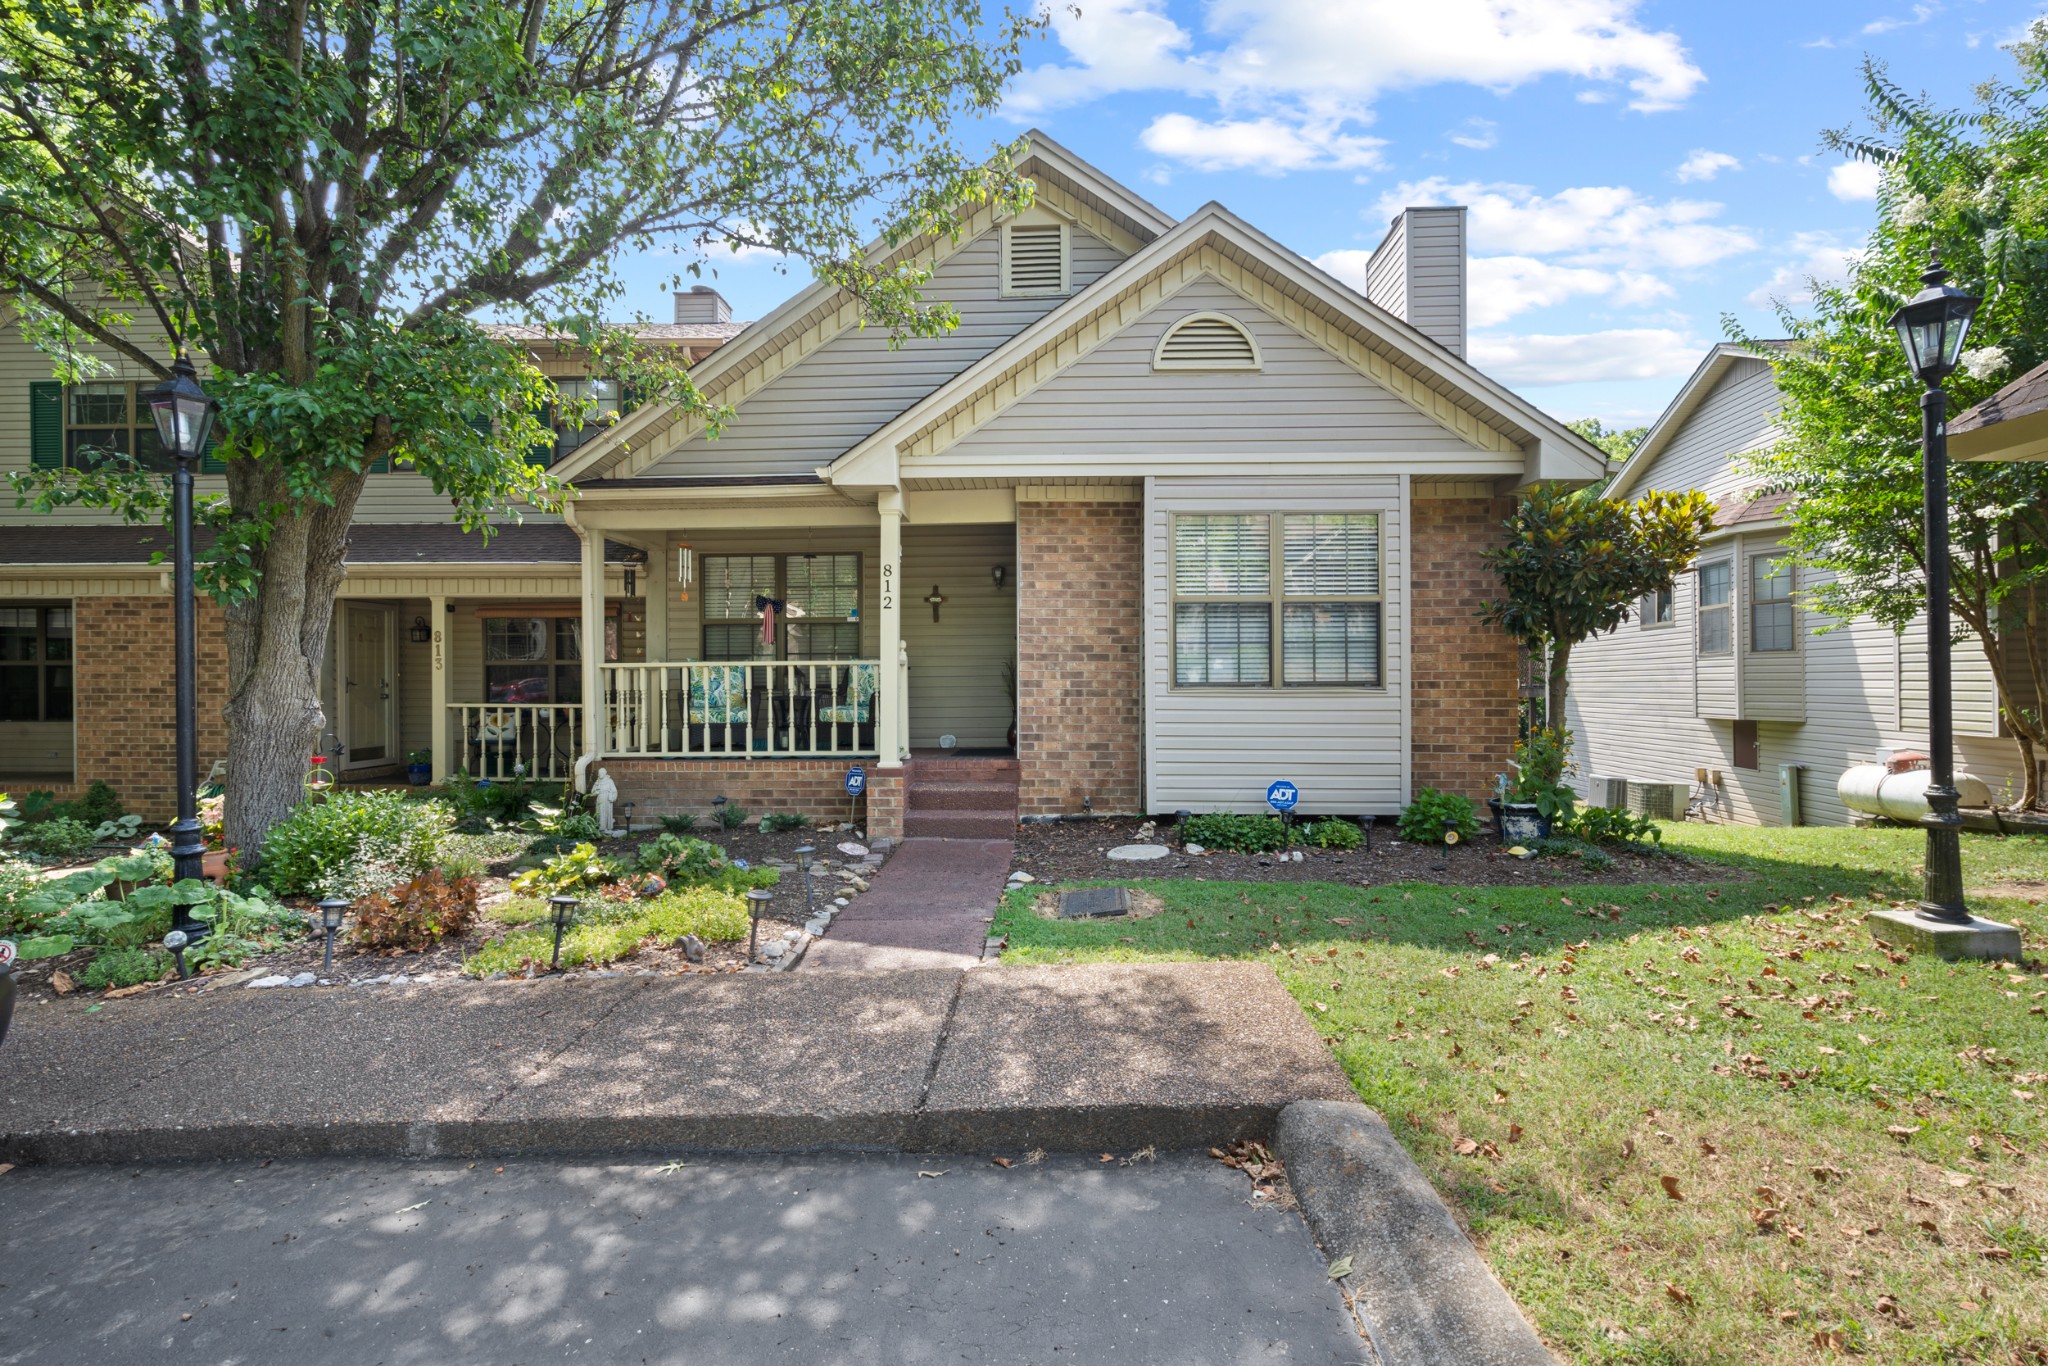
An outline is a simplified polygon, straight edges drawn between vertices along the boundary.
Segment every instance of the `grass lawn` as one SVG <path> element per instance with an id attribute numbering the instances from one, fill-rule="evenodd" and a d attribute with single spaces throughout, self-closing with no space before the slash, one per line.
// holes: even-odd
<path id="1" fill-rule="evenodd" d="M 1332 1046 L 1364 1101 L 1385 1115 L 1553 1348 L 1587 1362 L 1730 1363 L 1829 1361 L 2048 1363 L 2048 907 L 2048 839 L 1964 836 L 1965 869 L 1976 911 L 2022 925 L 2033 970 L 1889 955 L 1859 921 L 1867 909 L 1915 893 L 1923 838 L 1913 830 L 1769 829 L 1669 826 L 1666 846 L 1729 865 L 1728 882 L 1674 886 L 1513 888 L 1147 881 L 1166 909 L 1140 921 L 1064 923 L 1037 916 L 1030 891 L 1011 893 L 997 923 L 1011 941 L 1004 962 L 1233 958 L 1269 961 Z"/>

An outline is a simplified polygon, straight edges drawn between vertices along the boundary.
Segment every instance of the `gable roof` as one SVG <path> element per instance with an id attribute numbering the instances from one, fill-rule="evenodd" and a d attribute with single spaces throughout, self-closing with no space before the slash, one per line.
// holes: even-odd
<path id="1" fill-rule="evenodd" d="M 1608 497 L 1622 497 L 1637 484 L 1658 456 L 1670 443 L 1723 377 L 1743 361 L 1763 362 L 1764 358 L 1736 343 L 1719 343 L 1710 350 L 1656 420 L 1605 492 Z M 1781 340 L 1764 343 L 1776 347 L 1790 344 Z"/>
<path id="2" fill-rule="evenodd" d="M 2048 456 L 2048 363 L 2041 364 L 1949 421 L 1947 428 L 1951 456 L 1964 461 L 1987 460 L 2040 459 Z"/>
<path id="3" fill-rule="evenodd" d="M 1522 451 L 1525 478 L 1591 481 L 1606 473 L 1605 455 L 1585 439 L 1426 336 L 1219 205 L 1210 202 L 856 445 L 821 473 L 841 486 L 880 487 L 897 482 L 896 454 L 950 421 L 972 431 L 1124 325 L 1115 307 L 1193 256 L 1206 255 L 1205 266 L 1236 277 L 1225 281 L 1450 431 L 1479 447 Z M 1125 314 L 1133 321 L 1144 307 Z"/>
<path id="4" fill-rule="evenodd" d="M 692 377 L 700 392 L 715 401 L 730 402 L 729 392 L 741 399 L 860 321 L 859 303 L 842 287 L 815 281 L 740 332 L 693 368 Z M 1017 167 L 1039 185 L 1076 206 L 1106 235 L 1123 237 L 1135 248 L 1173 227 L 1174 219 L 1036 129 L 1026 134 L 1027 148 Z M 648 404 L 634 411 L 554 468 L 557 476 L 573 481 L 585 477 L 629 477 L 642 471 L 682 441 L 661 444 L 677 425 L 693 428 L 670 404 Z M 864 258 L 875 265 L 927 256 L 935 265 L 994 224 L 995 207 L 985 205 L 970 216 L 959 238 L 944 243 L 928 235 L 892 247 L 880 237 L 867 246 Z"/>

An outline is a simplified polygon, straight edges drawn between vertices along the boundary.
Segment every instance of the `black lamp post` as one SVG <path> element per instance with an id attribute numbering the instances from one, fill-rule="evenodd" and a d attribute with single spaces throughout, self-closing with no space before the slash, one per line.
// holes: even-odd
<path id="1" fill-rule="evenodd" d="M 181 353 L 175 360 L 170 377 L 146 396 L 162 449 L 175 458 L 173 478 L 175 667 L 177 817 L 171 829 L 175 880 L 201 879 L 204 845 L 196 807 L 197 765 L 197 682 L 193 536 L 193 481 L 195 468 L 208 443 L 219 405 L 203 391 L 190 359 Z M 191 943 L 205 937 L 207 924 L 193 917 L 189 906 L 181 904 L 174 908 L 173 928 L 185 932 Z"/>
<path id="2" fill-rule="evenodd" d="M 325 948 L 323 962 L 323 972 L 331 971 L 333 944 L 350 902 L 344 898 L 330 896 L 318 903 L 325 937 Z"/>
<path id="3" fill-rule="evenodd" d="M 1947 285 L 1950 275 L 1933 249 L 1922 279 L 1924 288 L 1896 312 L 1890 321 L 1903 342 L 1912 370 L 1926 387 L 1921 398 L 1927 602 L 1930 784 L 1927 789 L 1926 850 L 1921 918 L 1955 924 L 1971 922 L 1965 902 L 1960 859 L 1961 820 L 1953 769 L 1948 468 L 1943 381 L 1956 367 L 1979 299 Z"/>
<path id="4" fill-rule="evenodd" d="M 562 937 L 574 914 L 578 901 L 574 895 L 556 894 L 549 898 L 552 915 L 554 937 L 550 971 L 559 971 L 559 960 Z"/>
<path id="5" fill-rule="evenodd" d="M 807 919 L 815 915 L 811 874 L 811 859 L 815 852 L 815 846 L 807 844 L 798 847 L 795 852 L 799 868 L 804 881 Z"/>

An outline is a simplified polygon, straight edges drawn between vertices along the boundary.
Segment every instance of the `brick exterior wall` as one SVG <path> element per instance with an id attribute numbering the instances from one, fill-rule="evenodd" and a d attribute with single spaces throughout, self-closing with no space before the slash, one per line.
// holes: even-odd
<path id="1" fill-rule="evenodd" d="M 1026 502 L 1018 504 L 1018 592 L 1020 817 L 1078 814 L 1085 795 L 1097 814 L 1137 814 L 1143 807 L 1142 670 L 1142 509 L 1138 503 Z"/>
<path id="2" fill-rule="evenodd" d="M 51 790 L 60 800 L 75 797 L 96 778 L 112 785 L 125 808 L 153 822 L 168 822 L 176 816 L 175 631 L 172 600 L 166 596 L 109 596 L 74 598 L 74 778 L 69 784 L 32 779 L 18 783 L 17 795 L 33 788 Z M 216 604 L 202 594 L 198 606 L 199 705 L 198 709 L 199 775 L 202 782 L 215 761 L 226 757 L 226 649 L 222 614 Z"/>
<path id="3" fill-rule="evenodd" d="M 1415 499 L 1412 504 L 1411 557 L 1412 782 L 1416 789 L 1427 786 L 1481 800 L 1491 795 L 1494 776 L 1508 768 L 1517 733 L 1519 648 L 1511 636 L 1477 619 L 1482 603 L 1499 595 L 1499 580 L 1479 559 L 1481 551 L 1501 541 L 1503 523 L 1513 514 L 1512 498 Z"/>
<path id="4" fill-rule="evenodd" d="M 866 808 L 857 818 L 877 822 L 867 827 L 869 835 L 901 835 L 903 801 L 900 771 L 893 778 L 877 772 L 872 760 L 771 758 L 761 759 L 644 759 L 606 758 L 597 765 L 607 771 L 619 789 L 619 801 L 635 802 L 635 823 L 684 810 L 709 810 L 713 798 L 722 794 L 757 817 L 772 812 L 800 812 L 822 822 L 846 820 L 851 807 L 843 785 L 847 769 L 859 761 L 869 774 Z"/>

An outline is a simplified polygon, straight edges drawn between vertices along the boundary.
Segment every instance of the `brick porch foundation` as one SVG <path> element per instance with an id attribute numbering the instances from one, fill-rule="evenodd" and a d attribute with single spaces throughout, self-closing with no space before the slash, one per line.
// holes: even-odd
<path id="1" fill-rule="evenodd" d="M 901 837 L 903 810 L 903 771 L 878 770 L 872 759 L 646 759 L 606 758 L 597 765 L 608 772 L 619 790 L 619 800 L 635 802 L 635 821 L 686 811 L 705 811 L 718 795 L 758 816 L 774 812 L 799 812 L 821 822 L 847 820 L 851 809 L 871 837 Z M 857 762 L 868 772 L 867 793 L 860 806 L 851 804 L 843 786 L 847 770 Z"/>

